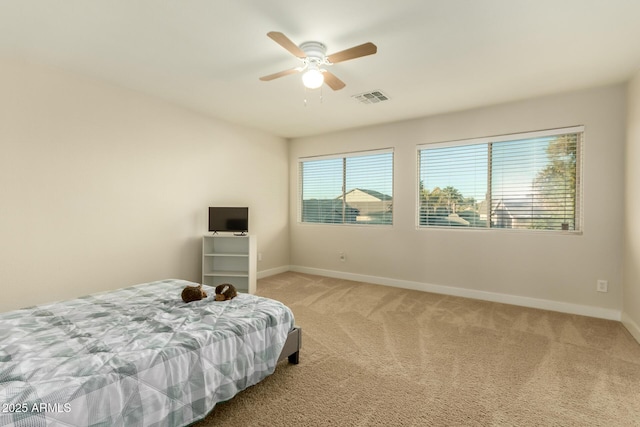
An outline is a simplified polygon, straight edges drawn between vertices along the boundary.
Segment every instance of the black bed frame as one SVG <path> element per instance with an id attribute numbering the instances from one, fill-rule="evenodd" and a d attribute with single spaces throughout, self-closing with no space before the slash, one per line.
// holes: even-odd
<path id="1" fill-rule="evenodd" d="M 287 339 L 279 357 L 278 362 L 288 358 L 289 363 L 295 364 L 299 364 L 299 354 L 301 347 L 301 336 L 302 338 L 301 327 L 295 326 L 289 333 Z"/>

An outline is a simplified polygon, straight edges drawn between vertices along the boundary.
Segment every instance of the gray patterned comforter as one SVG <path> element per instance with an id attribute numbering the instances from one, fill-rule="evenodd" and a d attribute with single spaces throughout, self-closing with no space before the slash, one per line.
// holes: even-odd
<path id="1" fill-rule="evenodd" d="M 183 426 L 203 418 L 219 402 L 227 400 L 240 391 L 259 382 L 274 371 L 277 359 L 294 324 L 293 313 L 280 302 L 248 294 L 240 294 L 231 301 L 215 302 L 213 288 L 204 286 L 210 297 L 186 305 L 179 297 L 183 288 L 194 283 L 178 280 L 165 280 L 93 295 L 68 301 L 28 308 L 0 314 L 0 426 Z"/>

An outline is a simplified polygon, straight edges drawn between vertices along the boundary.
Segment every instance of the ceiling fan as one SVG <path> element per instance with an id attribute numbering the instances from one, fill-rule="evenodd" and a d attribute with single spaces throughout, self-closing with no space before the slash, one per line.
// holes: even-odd
<path id="1" fill-rule="evenodd" d="M 315 89 L 320 87 L 325 82 L 332 90 L 339 90 L 345 87 L 345 83 L 329 71 L 321 67 L 377 53 L 377 46 L 369 42 L 330 55 L 326 55 L 326 46 L 322 43 L 315 41 L 310 41 L 297 45 L 281 32 L 272 31 L 266 35 L 299 59 L 302 63 L 301 66 L 265 76 L 259 78 L 263 81 L 269 81 L 277 78 L 296 73 L 303 73 L 302 77 L 303 83 L 308 89 Z"/>

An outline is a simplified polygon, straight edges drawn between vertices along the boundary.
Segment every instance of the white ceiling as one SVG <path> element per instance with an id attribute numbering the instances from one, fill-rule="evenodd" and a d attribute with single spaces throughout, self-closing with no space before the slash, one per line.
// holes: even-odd
<path id="1" fill-rule="evenodd" d="M 296 137 L 435 114 L 600 85 L 623 82 L 640 69 L 640 0 L 324 0 L 320 2 L 303 0 L 0 0 L 0 57 L 20 58 L 83 74 L 168 100 L 208 115 L 284 137 Z M 348 85 L 335 93 L 325 85 L 322 91 L 304 91 L 298 74 L 265 83 L 257 78 L 299 65 L 297 59 L 265 35 L 270 31 L 281 31 L 298 44 L 312 39 L 325 43 L 330 54 L 369 41 L 377 45 L 378 54 L 333 65 L 330 70 Z M 369 105 L 361 104 L 350 96 L 379 89 L 391 98 L 387 102 Z"/>

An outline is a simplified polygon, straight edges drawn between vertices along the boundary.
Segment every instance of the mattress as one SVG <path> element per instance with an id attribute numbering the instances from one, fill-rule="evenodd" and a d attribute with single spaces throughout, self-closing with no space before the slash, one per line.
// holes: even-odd
<path id="1" fill-rule="evenodd" d="M 179 297 L 183 288 L 196 283 L 179 280 L 164 280 L 56 303 L 37 306 L 0 314 L 0 426 L 48 426 L 57 425 L 90 426 L 184 426 L 203 418 L 217 403 L 231 398 L 240 391 L 257 383 L 273 372 L 289 331 L 295 326 L 292 311 L 278 301 L 242 293 L 230 301 L 215 301 L 213 288 L 204 286 L 209 298 L 187 304 Z"/>

